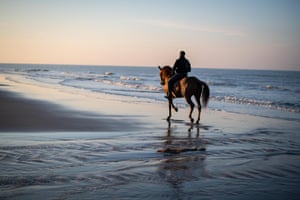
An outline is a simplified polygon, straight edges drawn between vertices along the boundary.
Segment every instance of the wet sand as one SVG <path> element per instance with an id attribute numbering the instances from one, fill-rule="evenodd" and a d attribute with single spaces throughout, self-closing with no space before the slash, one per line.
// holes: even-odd
<path id="1" fill-rule="evenodd" d="M 300 194 L 299 190 L 300 178 L 300 139 L 298 122 L 229 113 L 219 111 L 203 110 L 201 122 L 198 126 L 188 122 L 188 109 L 180 109 L 178 113 L 174 113 L 173 119 L 169 124 L 165 120 L 167 109 L 167 104 L 136 103 L 130 99 L 101 95 L 87 94 L 80 91 L 70 91 L 14 82 L 2 78 L 0 97 L 1 101 L 0 127 L 0 199 L 265 199 L 298 199 Z"/>
<path id="2" fill-rule="evenodd" d="M 45 132 L 56 131 L 110 131 L 133 130 L 136 123 L 131 123 L 126 120 L 121 120 L 122 116 L 118 116 L 119 120 L 114 116 L 107 116 L 94 113 L 74 111 L 59 105 L 44 101 L 34 100 L 23 97 L 19 94 L 14 93 L 2 90 L 0 90 L 0 105 L 1 109 L 0 116 L 0 132 L 19 132 L 27 131 L 25 132 L 41 131 Z"/>

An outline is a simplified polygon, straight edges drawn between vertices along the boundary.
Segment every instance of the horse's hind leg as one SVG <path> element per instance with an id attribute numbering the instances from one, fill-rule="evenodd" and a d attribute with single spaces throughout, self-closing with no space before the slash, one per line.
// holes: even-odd
<path id="1" fill-rule="evenodd" d="M 171 101 L 171 104 L 173 108 L 176 112 L 178 112 L 178 108 L 173 104 L 173 101 Z"/>
<path id="2" fill-rule="evenodd" d="M 198 118 L 196 122 L 198 124 L 200 120 L 201 110 L 201 104 L 200 99 L 200 95 L 195 95 L 195 99 L 197 103 L 198 109 Z"/>
<path id="3" fill-rule="evenodd" d="M 190 105 L 190 110 L 189 117 L 192 123 L 194 122 L 194 119 L 192 117 L 193 110 L 194 108 L 194 104 L 191 99 L 191 96 L 187 97 L 186 98 L 187 103 Z"/>

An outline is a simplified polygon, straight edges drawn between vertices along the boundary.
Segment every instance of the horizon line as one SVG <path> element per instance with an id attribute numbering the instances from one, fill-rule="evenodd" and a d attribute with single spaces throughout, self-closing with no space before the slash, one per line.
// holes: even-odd
<path id="1" fill-rule="evenodd" d="M 15 64 L 16 65 L 53 65 L 76 66 L 86 66 L 105 67 L 146 67 L 148 68 L 153 67 L 157 67 L 161 65 L 154 66 L 147 65 L 123 65 L 103 64 L 72 64 L 52 63 L 32 63 L 4 62 L 0 62 L 1 65 L 6 64 L 11 65 Z M 256 67 L 250 67 L 242 68 L 244 67 L 239 67 L 231 66 L 233 67 L 221 66 L 194 66 L 191 68 L 200 69 L 215 69 L 234 70 L 252 70 L 271 71 L 294 71 L 298 72 L 300 71 L 300 67 L 295 69 L 293 68 L 287 68 L 283 69 L 279 68 L 272 68 L 264 67 L 260 68 Z M 166 66 L 168 65 L 163 65 Z"/>

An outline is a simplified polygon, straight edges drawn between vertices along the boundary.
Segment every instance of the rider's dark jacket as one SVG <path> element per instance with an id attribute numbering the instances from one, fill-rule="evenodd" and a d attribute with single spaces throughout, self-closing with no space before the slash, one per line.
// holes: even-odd
<path id="1" fill-rule="evenodd" d="M 188 76 L 187 75 L 187 73 L 191 71 L 191 66 L 189 61 L 184 57 L 179 57 L 181 58 L 177 59 L 173 67 L 173 71 L 175 72 L 175 75 L 169 80 L 168 85 L 168 92 L 167 96 L 170 97 L 173 87 L 174 83 L 177 81 L 178 81 L 184 77 Z"/>
<path id="2" fill-rule="evenodd" d="M 173 67 L 173 71 L 176 73 L 187 73 L 191 71 L 191 66 L 189 61 L 184 57 L 179 57 L 181 58 L 177 59 Z"/>

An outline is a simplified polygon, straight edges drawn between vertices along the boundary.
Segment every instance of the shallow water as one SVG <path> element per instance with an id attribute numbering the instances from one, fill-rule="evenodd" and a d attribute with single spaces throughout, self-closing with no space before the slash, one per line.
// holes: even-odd
<path id="1" fill-rule="evenodd" d="M 300 121 L 300 92 L 299 88 L 300 82 L 300 71 L 244 70 L 213 69 L 193 68 L 189 76 L 195 76 L 204 81 L 210 86 L 210 96 L 209 109 L 222 110 L 230 112 L 260 116 Z M 160 103 L 165 102 L 165 100 L 160 82 L 159 71 L 157 67 L 127 67 L 107 66 L 51 65 L 17 64 L 0 64 L 0 73 L 7 74 L 15 74 L 20 75 L 25 78 L 23 81 L 38 85 L 42 83 L 47 83 L 52 87 L 80 89 L 94 93 L 103 93 L 129 97 L 134 97 L 137 102 L 151 102 Z M 181 107 L 187 107 L 185 101 L 179 99 L 175 102 Z"/>
<path id="2" fill-rule="evenodd" d="M 0 133 L 0 199 L 144 199 L 297 199 L 300 193 L 298 189 L 300 182 L 300 139 L 294 130 L 288 130 L 277 127 L 271 128 L 260 128 L 249 131 L 236 133 L 228 133 L 217 127 L 207 125 L 191 126 L 183 122 L 174 120 L 170 126 L 164 121 L 153 129 L 135 132 L 107 132 L 21 133 Z"/>

